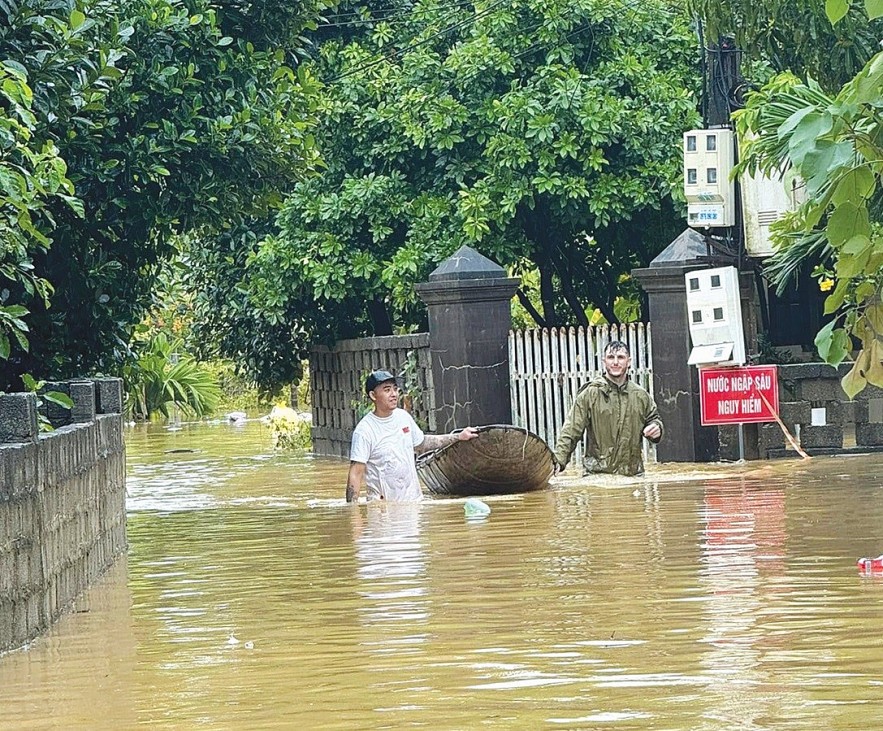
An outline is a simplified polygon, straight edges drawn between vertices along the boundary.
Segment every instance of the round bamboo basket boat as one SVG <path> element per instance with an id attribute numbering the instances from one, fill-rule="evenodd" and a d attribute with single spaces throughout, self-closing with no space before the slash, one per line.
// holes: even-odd
<path id="1" fill-rule="evenodd" d="M 445 496 L 484 496 L 526 492 L 545 488 L 554 471 L 554 462 L 551 450 L 541 438 L 525 429 L 511 425 L 499 424 L 478 427 L 479 437 L 466 441 L 459 441 L 437 450 L 420 455 L 417 462 L 418 473 L 430 494 Z"/>

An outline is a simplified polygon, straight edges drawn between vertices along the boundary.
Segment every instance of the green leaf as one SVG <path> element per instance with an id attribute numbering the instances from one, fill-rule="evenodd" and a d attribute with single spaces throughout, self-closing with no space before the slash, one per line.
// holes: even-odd
<path id="1" fill-rule="evenodd" d="M 852 203 L 843 203 L 835 209 L 829 218 L 827 228 L 827 237 L 833 247 L 837 248 L 855 236 L 863 236 L 870 237 L 870 227 L 867 207 L 863 205 L 856 205 Z"/>
<path id="2" fill-rule="evenodd" d="M 854 255 L 858 255 L 862 253 L 871 246 L 871 241 L 867 236 L 859 235 L 851 238 L 844 244 L 841 250 L 842 253 Z"/>
<path id="3" fill-rule="evenodd" d="M 74 405 L 74 403 L 69 396 L 61 392 L 55 391 L 48 391 L 40 395 L 46 400 L 67 409 L 71 409 Z"/>
<path id="4" fill-rule="evenodd" d="M 873 20 L 879 17 L 883 16 L 883 0 L 865 0 L 865 6 L 866 12 L 870 20 Z"/>
<path id="5" fill-rule="evenodd" d="M 824 314 L 828 315 L 834 313 L 843 303 L 848 289 L 849 279 L 840 279 L 834 291 L 826 299 L 824 305 Z"/>
<path id="6" fill-rule="evenodd" d="M 826 0 L 825 7 L 825 11 L 828 18 L 832 25 L 840 21 L 847 13 L 849 9 L 849 0 Z"/>
<path id="7" fill-rule="evenodd" d="M 851 83 L 846 86 L 841 94 L 847 101 L 859 104 L 873 104 L 880 100 L 880 88 L 883 81 L 883 52 L 879 52 L 868 62 Z"/>
<path id="8" fill-rule="evenodd" d="M 4 333 L 0 333 L 0 359 L 6 360 L 9 358 L 11 351 L 11 347 L 10 342 L 8 336 Z"/>
<path id="9" fill-rule="evenodd" d="M 846 357 L 849 340 L 847 333 L 842 327 L 835 330 L 836 320 L 833 320 L 817 333 L 814 342 L 818 350 L 820 357 L 826 362 L 832 364 L 839 364 Z"/>
<path id="10" fill-rule="evenodd" d="M 815 111 L 813 107 L 807 106 L 796 111 L 781 124 L 777 131 L 777 135 L 780 140 L 792 132 L 803 119 L 809 114 Z"/>
<path id="11" fill-rule="evenodd" d="M 75 30 L 82 26 L 85 21 L 86 17 L 81 11 L 75 9 L 70 12 L 69 21 L 70 27 Z"/>
<path id="12" fill-rule="evenodd" d="M 825 184 L 829 182 L 834 172 L 842 168 L 853 164 L 854 156 L 854 148 L 852 142 L 842 141 L 833 143 L 828 140 L 818 140 L 814 149 L 809 150 L 805 156 L 802 167 L 802 171 L 807 181 L 806 187 L 808 196 L 814 196 Z"/>
<path id="13" fill-rule="evenodd" d="M 28 373 L 23 373 L 21 378 L 26 390 L 29 392 L 34 392 L 38 390 L 42 385 L 42 381 L 38 382 L 32 375 Z"/>
<path id="14" fill-rule="evenodd" d="M 830 114 L 821 114 L 814 112 L 805 116 L 796 127 L 789 140 L 789 150 L 792 161 L 798 168 L 802 167 L 805 158 L 812 150 L 816 149 L 818 141 L 831 131 L 833 124 L 833 120 Z"/>
<path id="15" fill-rule="evenodd" d="M 61 194 L 60 196 L 75 213 L 81 218 L 85 218 L 85 211 L 83 201 L 77 197 Z"/>
<path id="16" fill-rule="evenodd" d="M 874 191 L 876 186 L 875 176 L 867 166 L 862 166 L 853 169 L 844 174 L 837 185 L 831 202 L 836 206 L 849 202 L 858 205 L 863 201 L 868 199 Z"/>

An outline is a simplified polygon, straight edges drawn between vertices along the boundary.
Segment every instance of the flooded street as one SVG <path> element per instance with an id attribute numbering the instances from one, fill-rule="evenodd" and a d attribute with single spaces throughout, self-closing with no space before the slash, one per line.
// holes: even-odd
<path id="1" fill-rule="evenodd" d="M 643 480 L 590 484 L 570 477 L 546 492 L 487 500 L 493 512 L 483 521 L 465 520 L 462 500 L 428 500 L 419 505 L 349 506 L 343 502 L 346 462 L 273 452 L 265 426 L 251 421 L 243 426 L 197 424 L 172 433 L 158 426 L 128 429 L 128 554 L 50 633 L 27 649 L 0 658 L 0 729 L 23 729 L 449 729 L 883 729 L 883 654 L 879 649 L 883 608 L 883 577 L 860 577 L 855 560 L 883 553 L 883 455 L 709 466 L 661 465 Z"/>

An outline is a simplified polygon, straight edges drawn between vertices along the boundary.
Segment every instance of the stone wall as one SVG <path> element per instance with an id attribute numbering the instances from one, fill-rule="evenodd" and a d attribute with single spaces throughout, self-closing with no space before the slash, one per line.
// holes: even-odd
<path id="1" fill-rule="evenodd" d="M 102 574 L 126 548 L 125 507 L 125 451 L 122 427 L 122 384 L 118 378 L 50 384 L 47 388 L 68 393 L 74 401 L 74 409 L 59 409 L 47 403 L 40 410 L 58 427 L 51 432 L 38 432 L 37 397 L 33 394 L 0 394 L 0 653 L 19 647 L 46 631 L 76 597 Z"/>
<path id="2" fill-rule="evenodd" d="M 853 363 L 846 363 L 837 368 L 826 364 L 811 363 L 778 365 L 779 395 L 779 411 L 781 419 L 807 453 L 815 455 L 883 450 L 883 390 L 869 385 L 850 402 L 840 386 L 840 380 L 850 369 Z M 786 439 L 779 425 L 775 423 L 744 425 L 746 458 L 771 458 L 794 455 L 794 451 L 786 446 Z M 735 458 L 735 427 L 721 427 L 721 454 L 727 458 Z"/>
<path id="3" fill-rule="evenodd" d="M 428 333 L 355 339 L 340 342 L 332 347 L 317 346 L 310 353 L 310 376 L 312 407 L 312 434 L 313 452 L 318 455 L 348 457 L 353 430 L 367 404 L 363 388 L 364 378 L 371 370 L 383 368 L 400 377 L 400 386 L 415 393 L 413 403 L 409 406 L 417 423 L 433 432 L 435 428 L 435 410 Z"/>

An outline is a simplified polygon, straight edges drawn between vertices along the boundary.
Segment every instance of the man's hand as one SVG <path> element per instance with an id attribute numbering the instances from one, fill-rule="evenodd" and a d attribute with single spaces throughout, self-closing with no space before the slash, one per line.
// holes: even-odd
<path id="1" fill-rule="evenodd" d="M 650 440 L 654 440 L 658 439 L 661 435 L 661 430 L 659 424 L 654 421 L 646 426 L 643 430 L 643 436 Z"/>
<path id="2" fill-rule="evenodd" d="M 470 440 L 479 436 L 479 433 L 477 429 L 473 427 L 466 427 L 457 434 L 458 440 L 462 441 L 466 441 Z"/>

